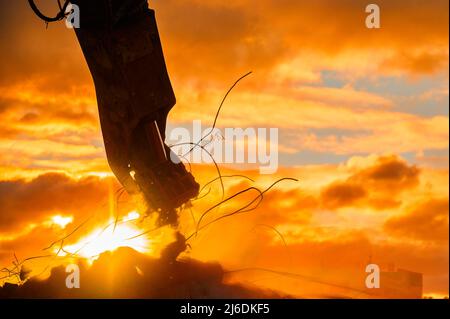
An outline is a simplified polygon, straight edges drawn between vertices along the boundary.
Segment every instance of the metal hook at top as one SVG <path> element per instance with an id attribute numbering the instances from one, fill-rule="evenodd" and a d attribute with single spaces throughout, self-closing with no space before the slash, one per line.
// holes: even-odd
<path id="1" fill-rule="evenodd" d="M 61 20 L 65 17 L 66 13 L 65 13 L 70 1 L 68 0 L 65 1 L 64 5 L 61 6 L 61 4 L 59 0 L 58 0 L 58 4 L 60 8 L 60 10 L 56 16 L 54 17 L 49 17 L 43 14 L 38 8 L 34 2 L 34 0 L 28 0 L 28 2 L 31 8 L 38 17 L 47 23 L 59 21 Z"/>

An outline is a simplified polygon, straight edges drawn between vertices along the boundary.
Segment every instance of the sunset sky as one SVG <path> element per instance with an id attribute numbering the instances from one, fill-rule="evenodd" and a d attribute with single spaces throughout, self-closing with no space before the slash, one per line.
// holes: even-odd
<path id="1" fill-rule="evenodd" d="M 258 171 L 236 166 L 223 168 L 223 175 L 245 174 L 263 189 L 281 177 L 296 177 L 300 182 L 284 182 L 267 195 L 258 210 L 214 224 L 193 239 L 188 256 L 205 261 L 217 261 L 227 269 L 264 268 L 301 274 L 342 286 L 361 286 L 352 279 L 365 275 L 365 267 L 370 261 L 386 269 L 392 266 L 424 274 L 424 296 L 449 296 L 449 212 L 448 208 L 449 156 L 449 68 L 448 0 L 406 1 L 378 0 L 381 11 L 381 30 L 367 29 L 365 23 L 367 1 L 353 0 L 330 1 L 268 0 L 154 0 L 149 3 L 156 12 L 167 64 L 178 102 L 169 117 L 169 128 L 192 127 L 192 120 L 201 120 L 206 127 L 211 124 L 222 97 L 235 80 L 249 71 L 254 71 L 230 95 L 219 118 L 218 127 L 279 128 L 280 169 L 274 175 L 259 175 Z M 85 227 L 65 244 L 74 245 L 94 230 L 105 226 L 111 216 L 111 196 L 119 187 L 108 168 L 99 125 L 93 82 L 73 32 L 60 23 L 45 26 L 32 12 L 25 1 L 0 0 L 0 268 L 10 266 L 16 254 L 19 259 L 43 254 L 42 249 L 93 216 Z M 302 281 L 253 274 L 229 279 L 242 281 L 257 277 L 251 284 L 303 297 L 343 294 L 356 297 L 353 292 L 313 286 Z M 196 228 L 192 220 L 221 199 L 217 182 L 208 197 L 194 204 L 193 215 L 187 210 L 181 217 L 181 230 L 188 235 Z M 193 165 L 194 176 L 203 184 L 216 177 L 214 166 Z M 137 244 L 150 246 L 140 252 L 150 254 L 158 252 L 158 242 L 168 241 L 168 230 Z M 227 196 L 252 185 L 246 178 L 225 179 Z M 213 213 L 211 219 L 243 205 L 258 194 L 248 194 Z M 126 198 L 119 210 L 123 217 L 138 209 Z M 36 1 L 49 14 L 57 9 L 52 1 Z M 30 268 L 43 266 L 36 262 Z M 130 235 L 139 230 L 127 230 Z"/>

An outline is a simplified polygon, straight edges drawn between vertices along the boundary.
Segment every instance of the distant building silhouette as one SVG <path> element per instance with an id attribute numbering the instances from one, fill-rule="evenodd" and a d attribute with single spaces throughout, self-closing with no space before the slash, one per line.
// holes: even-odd
<path id="1" fill-rule="evenodd" d="M 380 274 L 380 289 L 367 289 L 368 293 L 377 297 L 393 299 L 423 299 L 423 274 L 402 269 L 393 270 L 392 268 L 387 271 L 382 271 Z"/>

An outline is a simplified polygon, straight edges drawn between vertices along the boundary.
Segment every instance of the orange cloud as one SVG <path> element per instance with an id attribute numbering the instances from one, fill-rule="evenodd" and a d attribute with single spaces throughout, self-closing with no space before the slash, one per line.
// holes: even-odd
<path id="1" fill-rule="evenodd" d="M 449 231 L 449 205 L 448 198 L 442 199 L 431 199 L 425 202 L 420 203 L 412 207 L 404 214 L 392 217 L 392 218 L 386 221 L 385 228 L 388 233 L 394 236 L 403 237 L 427 241 L 448 241 Z"/>
<path id="2" fill-rule="evenodd" d="M 262 190 L 279 177 L 291 176 L 301 179 L 300 183 L 282 185 L 268 193 L 257 210 L 222 220 L 200 232 L 191 244 L 190 256 L 202 260 L 217 260 L 230 269 L 257 266 L 306 274 L 330 282 L 345 284 L 359 277 L 370 256 L 382 264 L 394 262 L 400 266 L 425 273 L 425 292 L 448 293 L 448 217 L 448 156 L 429 156 L 426 152 L 447 150 L 449 129 L 446 102 L 448 98 L 448 1 L 416 1 L 407 5 L 399 1 L 381 1 L 382 25 L 381 30 L 368 30 L 364 26 L 366 1 L 329 1 L 263 0 L 253 3 L 242 0 L 220 1 L 166 0 L 149 2 L 156 10 L 167 62 L 179 102 L 170 116 L 171 125 L 177 125 L 196 119 L 211 122 L 223 95 L 235 78 L 249 70 L 255 71 L 253 76 L 240 84 L 229 98 L 221 114 L 219 125 L 227 127 L 278 127 L 290 137 L 280 140 L 280 148 L 292 154 L 308 151 L 338 155 L 364 155 L 338 164 L 281 167 L 277 176 L 260 177 L 254 172 L 246 172 Z M 61 235 L 45 223 L 54 213 L 71 215 L 74 219 L 65 231 L 69 231 L 94 212 L 101 216 L 71 240 L 76 240 L 109 217 L 109 196 L 115 185 L 114 181 L 91 176 L 109 174 L 100 133 L 92 80 L 73 32 L 60 24 L 45 25 L 35 17 L 24 1 L 8 1 L 0 11 L 0 35 L 4 48 L 0 53 L 0 182 L 0 263 L 9 265 L 15 252 L 21 257 L 33 255 Z M 310 296 L 313 291 L 319 296 L 334 294 L 347 297 L 349 293 L 292 279 L 272 278 L 266 281 L 258 277 L 259 287 L 279 289 L 300 296 Z M 207 197 L 195 202 L 191 212 L 184 210 L 180 227 L 183 233 L 192 234 L 202 213 L 220 200 L 222 193 L 215 182 Z M 207 215 L 205 223 L 241 207 L 257 196 L 256 191 L 239 197 Z M 406 97 L 379 91 L 386 78 L 393 78 L 409 89 Z M 241 179 L 225 179 L 226 197 L 251 185 Z M 194 165 L 195 175 L 204 184 L 215 175 L 214 168 Z M 381 152 L 388 154 L 417 153 L 418 166 L 402 159 L 399 155 L 379 156 Z M 418 101 L 425 105 L 418 113 L 403 107 Z M 428 103 L 443 105 L 437 114 L 428 115 Z M 432 89 L 415 89 L 423 80 L 432 82 Z M 336 74 L 337 84 L 326 77 L 327 73 Z M 361 88 L 358 81 L 368 82 L 369 88 Z M 229 175 L 244 172 L 223 169 Z M 43 4 L 45 12 L 52 10 L 48 4 Z M 134 207 L 132 201 L 120 204 Z"/>
<path id="3" fill-rule="evenodd" d="M 333 209 L 348 206 L 354 204 L 359 200 L 363 199 L 367 194 L 365 190 L 362 186 L 358 185 L 350 185 L 343 183 L 337 183 L 330 186 L 322 192 L 322 200 L 326 207 Z"/>
<path id="4" fill-rule="evenodd" d="M 385 209 L 394 207 L 398 207 L 401 203 L 397 197 L 403 191 L 413 188 L 419 184 L 419 175 L 420 171 L 414 166 L 409 166 L 403 161 L 394 156 L 388 157 L 380 157 L 372 167 L 365 168 L 360 171 L 356 172 L 345 181 L 336 182 L 325 188 L 321 195 L 321 199 L 325 207 L 332 209 L 349 206 L 368 205 L 376 209 Z"/>
<path id="5" fill-rule="evenodd" d="M 107 198 L 108 188 L 106 182 L 100 182 L 99 178 L 95 177 L 88 177 L 76 180 L 61 174 L 47 174 L 38 177 L 29 182 L 22 180 L 0 182 L 0 205 L 2 208 L 0 212 L 0 233 L 3 231 L 11 231 L 23 229 L 28 225 L 41 222 L 58 213 L 70 214 L 78 217 L 81 216 L 98 204 L 99 198 Z"/>
<path id="6" fill-rule="evenodd" d="M 437 212 L 436 208 L 442 208 L 445 202 L 423 201 L 423 208 L 407 210 L 403 218 L 404 207 L 415 207 L 416 194 L 431 198 L 440 193 L 445 172 L 438 173 L 424 169 L 420 170 L 395 156 L 356 158 L 342 165 L 292 168 L 282 168 L 278 175 L 298 177 L 301 183 L 285 183 L 266 194 L 264 200 L 256 210 L 226 218 L 205 228 L 188 242 L 192 248 L 186 256 L 205 261 L 218 261 L 228 270 L 257 267 L 293 272 L 317 278 L 327 283 L 346 285 L 350 283 L 357 288 L 360 283 L 357 279 L 364 275 L 364 266 L 370 255 L 383 266 L 393 262 L 400 267 L 424 273 L 426 281 L 425 292 L 446 292 L 445 279 L 449 276 L 442 267 L 442 260 L 448 260 L 448 243 L 442 239 L 445 232 L 445 210 L 429 215 L 424 212 Z M 0 201 L 7 210 L 1 212 L 0 252 L 2 265 L 9 265 L 15 252 L 21 258 L 37 255 L 51 242 L 62 237 L 57 230 L 40 223 L 57 214 L 70 214 L 74 219 L 65 232 L 69 233 L 94 213 L 100 215 L 68 239 L 67 245 L 73 243 L 106 220 L 109 215 L 108 201 L 110 180 L 93 177 L 77 179 L 62 175 L 49 174 L 26 182 L 22 180 L 2 182 Z M 258 288 L 273 289 L 297 296 L 327 295 L 354 296 L 351 292 L 321 285 L 282 279 L 277 276 L 259 283 Z M 211 191 L 205 190 L 206 197 L 195 202 L 192 211 L 184 210 L 181 214 L 180 230 L 187 236 L 193 233 L 203 212 L 217 203 L 221 199 L 220 182 L 211 184 Z M 256 172 L 240 172 L 224 168 L 223 175 L 246 174 L 257 181 L 254 185 L 243 178 L 225 178 L 226 197 L 252 185 L 265 189 L 279 176 L 259 177 Z M 234 199 L 203 218 L 202 225 L 242 207 L 258 196 L 256 191 Z M 364 190 L 364 197 L 355 199 L 344 192 L 328 193 L 336 184 L 359 186 Z M 214 168 L 193 166 L 194 172 L 203 185 L 215 176 Z M 136 204 L 125 198 L 120 203 L 120 211 L 127 212 Z M 419 237 L 434 244 L 427 249 L 414 240 Z M 41 269 L 47 265 L 46 260 L 27 266 Z M 438 227 L 439 235 L 431 236 L 433 227 Z M 258 282 L 263 274 L 258 273 L 254 279 Z M 36 224 L 35 228 L 26 230 L 30 223 Z M 391 198 L 395 204 L 386 205 Z"/>

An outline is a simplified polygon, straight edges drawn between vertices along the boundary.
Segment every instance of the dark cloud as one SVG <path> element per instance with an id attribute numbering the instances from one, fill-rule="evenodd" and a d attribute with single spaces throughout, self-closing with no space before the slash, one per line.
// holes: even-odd
<path id="1" fill-rule="evenodd" d="M 410 166 L 404 161 L 395 156 L 387 156 L 378 158 L 375 164 L 369 167 L 354 172 L 350 177 L 343 181 L 337 181 L 324 188 L 321 194 L 321 199 L 323 206 L 332 209 L 343 207 L 356 206 L 366 206 L 381 210 L 388 208 L 397 207 L 402 203 L 399 197 L 404 191 L 416 187 L 419 183 L 420 170 L 414 166 Z"/>
<path id="2" fill-rule="evenodd" d="M 384 227 L 387 233 L 400 237 L 429 241 L 448 242 L 449 230 L 449 203 L 448 198 L 443 198 L 439 199 L 431 199 L 420 203 L 412 207 L 403 215 L 392 217 L 391 219 L 387 220 Z"/>
<path id="3" fill-rule="evenodd" d="M 78 216 L 85 214 L 88 208 L 97 207 L 102 201 L 107 199 L 108 189 L 107 182 L 96 177 L 86 177 L 78 180 L 69 177 L 63 174 L 49 173 L 38 177 L 30 181 L 21 180 L 9 181 L 0 181 L 0 231 L 10 231 L 20 229 L 32 223 L 37 223 L 54 214 L 60 213 Z"/>
<path id="4" fill-rule="evenodd" d="M 385 186 L 389 186 L 392 192 L 392 188 L 401 190 L 402 189 L 417 185 L 419 173 L 419 169 L 414 166 L 409 166 L 405 161 L 401 160 L 396 156 L 389 156 L 387 157 L 381 157 L 377 159 L 377 163 L 373 166 L 363 170 L 350 178 L 350 180 L 361 183 L 365 182 L 374 187 Z"/>
<path id="5" fill-rule="evenodd" d="M 343 183 L 338 182 L 327 187 L 322 193 L 322 198 L 324 205 L 329 208 L 337 208 L 341 207 L 350 206 L 356 202 L 364 198 L 367 194 L 365 189 L 360 185 L 354 185 Z"/>

